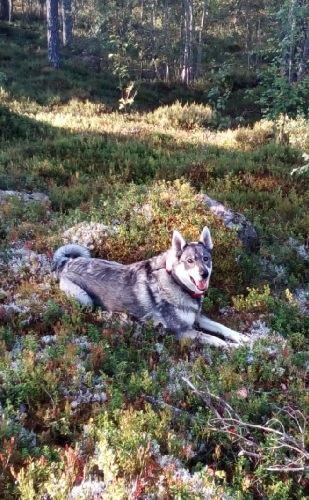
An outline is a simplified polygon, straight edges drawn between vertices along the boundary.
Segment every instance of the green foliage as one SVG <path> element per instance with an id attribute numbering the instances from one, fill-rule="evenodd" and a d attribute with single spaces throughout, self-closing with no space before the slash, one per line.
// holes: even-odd
<path id="1" fill-rule="evenodd" d="M 295 117 L 298 115 L 306 115 L 307 117 L 309 106 L 308 96 L 309 94 L 309 79 L 305 78 L 297 83 L 290 83 L 282 74 L 276 64 L 267 68 L 261 75 L 261 84 L 260 91 L 261 93 L 258 102 L 261 107 L 263 115 L 270 119 L 275 119 L 282 114 L 291 117 Z"/>
<path id="2" fill-rule="evenodd" d="M 216 72 L 212 74 L 212 85 L 208 91 L 207 97 L 215 110 L 216 110 L 216 119 L 217 125 L 224 126 L 229 126 L 229 119 L 223 116 L 226 110 L 227 103 L 231 95 L 232 91 L 232 86 L 230 78 L 230 68 L 224 65 Z"/>
<path id="3" fill-rule="evenodd" d="M 63 315 L 63 311 L 59 305 L 59 304 L 51 300 L 47 301 L 47 306 L 44 312 L 43 319 L 44 324 L 46 327 L 50 327 L 60 319 L 61 319 Z"/>
<path id="4" fill-rule="evenodd" d="M 102 440 L 105 449 L 107 441 L 112 449 L 115 459 L 118 464 L 117 468 L 119 472 L 124 472 L 131 474 L 142 470 L 145 466 L 145 462 L 151 455 L 151 442 L 154 441 L 166 445 L 171 416 L 168 412 L 157 412 L 147 405 L 144 411 L 135 411 L 131 408 L 115 414 L 116 418 L 115 422 L 103 414 L 98 423 L 98 433 Z M 98 460 L 98 466 L 104 470 L 104 457 L 99 455 Z M 100 449 L 100 440 L 98 446 Z"/>
<path id="5" fill-rule="evenodd" d="M 271 299 L 271 294 L 269 285 L 265 285 L 263 289 L 260 291 L 256 289 L 252 288 L 253 289 L 248 288 L 248 294 L 246 298 L 242 295 L 237 297 L 233 297 L 233 304 L 236 310 L 240 311 L 244 310 L 253 309 L 260 311 L 266 310 Z"/>
<path id="6" fill-rule="evenodd" d="M 108 47 L 110 51 L 107 58 L 111 61 L 113 75 L 117 77 L 121 87 L 127 83 L 128 83 L 130 77 L 128 65 L 128 59 L 131 53 L 136 51 L 137 47 L 133 44 L 129 42 L 123 41 L 122 37 L 116 34 L 112 34 L 109 38 L 108 43 Z"/>
<path id="7" fill-rule="evenodd" d="M 13 332 L 10 327 L 3 327 L 3 325 L 0 329 L 0 338 L 2 343 L 4 343 L 4 347 L 6 350 L 10 350 L 13 346 L 15 342 L 16 338 L 14 333 Z"/>
<path id="8" fill-rule="evenodd" d="M 214 310 L 218 310 L 223 307 L 227 306 L 229 302 L 227 295 L 221 290 L 218 289 L 214 287 L 212 287 L 208 292 L 204 299 L 203 304 L 203 308 L 204 308 L 206 312 L 210 312 Z"/>
<path id="9" fill-rule="evenodd" d="M 29 405 L 34 403 L 39 404 L 45 401 L 48 394 L 55 394 L 57 382 L 53 375 L 48 373 L 44 375 L 45 370 L 43 364 L 39 364 L 35 365 L 34 353 L 36 344 L 31 342 L 27 347 L 26 343 L 24 354 L 17 360 L 15 369 L 5 367 L 4 363 L 1 368 L 6 369 L 6 375 L 2 385 L 0 398 L 3 401 L 9 400 L 14 405 L 25 403 Z"/>
<path id="10" fill-rule="evenodd" d="M 284 301 L 280 300 L 275 300 L 272 308 L 275 313 L 271 321 L 271 325 L 274 330 L 280 332 L 282 335 L 287 336 L 297 333 L 297 334 L 301 333 L 305 334 L 308 330 L 309 326 L 308 318 L 304 318 L 299 314 L 299 310 L 296 304 L 290 304 Z"/>

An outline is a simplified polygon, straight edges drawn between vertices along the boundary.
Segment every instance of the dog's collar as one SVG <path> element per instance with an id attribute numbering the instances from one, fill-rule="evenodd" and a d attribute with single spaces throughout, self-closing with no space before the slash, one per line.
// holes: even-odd
<path id="1" fill-rule="evenodd" d="M 196 293 L 191 291 L 191 290 L 184 285 L 174 276 L 172 272 L 167 269 L 166 270 L 166 271 L 174 280 L 178 285 L 180 285 L 183 290 L 191 296 L 191 298 L 197 299 L 201 299 L 204 295 L 205 292 Z"/>

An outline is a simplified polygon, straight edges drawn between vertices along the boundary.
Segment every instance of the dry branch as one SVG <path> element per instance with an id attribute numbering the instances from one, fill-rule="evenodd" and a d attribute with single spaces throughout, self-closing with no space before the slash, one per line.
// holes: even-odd
<path id="1" fill-rule="evenodd" d="M 300 435 L 300 439 L 297 439 L 286 432 L 283 423 L 277 418 L 273 418 L 268 421 L 266 425 L 254 424 L 243 421 L 233 408 L 222 398 L 211 393 L 206 388 L 202 391 L 197 389 L 191 381 L 184 377 L 182 379 L 195 395 L 197 395 L 216 417 L 209 421 L 210 429 L 216 432 L 222 432 L 227 434 L 237 443 L 240 448 L 239 455 L 245 455 L 259 463 L 265 462 L 265 451 L 271 452 L 274 460 L 277 456 L 278 449 L 284 449 L 289 450 L 290 454 L 293 453 L 293 457 L 284 463 L 276 463 L 265 468 L 269 471 L 286 473 L 301 472 L 308 472 L 309 454 L 305 448 L 306 417 L 299 411 L 289 407 L 285 407 L 279 409 L 279 413 L 285 413 L 295 424 Z M 257 430 L 274 438 L 274 444 L 266 447 L 261 446 L 259 439 L 252 435 L 252 430 Z M 279 425 L 281 430 L 271 427 L 275 424 Z M 220 405 L 220 413 L 216 407 L 216 403 Z"/>

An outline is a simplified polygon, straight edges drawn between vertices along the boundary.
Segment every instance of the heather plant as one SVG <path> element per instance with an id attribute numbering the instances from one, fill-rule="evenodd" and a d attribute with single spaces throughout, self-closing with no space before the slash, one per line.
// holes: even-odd
<path id="1" fill-rule="evenodd" d="M 214 122 L 214 114 L 210 106 L 201 104 L 193 103 L 182 104 L 181 102 L 177 101 L 173 104 L 168 106 L 159 107 L 153 112 L 148 117 L 149 122 L 162 127 L 167 127 L 178 128 L 186 130 L 191 130 L 195 128 L 211 126 Z"/>

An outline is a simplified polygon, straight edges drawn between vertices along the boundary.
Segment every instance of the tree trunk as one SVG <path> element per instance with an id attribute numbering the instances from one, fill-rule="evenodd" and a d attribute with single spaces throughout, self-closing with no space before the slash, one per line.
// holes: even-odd
<path id="1" fill-rule="evenodd" d="M 183 64 L 182 68 L 181 77 L 182 82 L 188 86 L 192 78 L 193 52 L 192 48 L 193 28 L 193 0 L 183 0 L 183 17 L 184 21 L 183 36 L 184 39 L 183 44 Z"/>
<path id="2" fill-rule="evenodd" d="M 157 58 L 157 52 L 156 54 L 157 48 L 156 28 L 156 14 L 157 16 L 156 10 L 157 4 L 157 0 L 153 0 L 151 4 L 151 18 L 152 32 L 151 37 L 152 35 L 152 49 L 153 59 L 156 60 Z M 156 67 L 155 65 L 156 73 L 157 71 Z"/>
<path id="3" fill-rule="evenodd" d="M 288 60 L 288 80 L 290 84 L 294 79 L 294 65 L 295 43 L 296 21 L 296 0 L 292 0 L 291 4 L 290 17 L 290 42 Z"/>
<path id="4" fill-rule="evenodd" d="M 40 12 L 39 14 L 41 20 L 45 19 L 45 0 L 40 0 L 39 3 L 40 8 Z"/>
<path id="5" fill-rule="evenodd" d="M 169 72 L 170 49 L 171 42 L 170 40 L 170 36 L 169 15 L 169 0 L 165 0 L 164 4 L 163 21 L 163 30 L 164 38 L 166 46 L 166 54 L 165 69 L 165 73 L 164 78 L 166 82 L 168 82 L 170 77 Z"/>
<path id="6" fill-rule="evenodd" d="M 309 23 L 307 19 L 303 19 L 301 30 L 302 37 L 300 47 L 299 54 L 299 58 L 297 72 L 297 81 L 299 81 L 305 76 L 309 73 Z"/>
<path id="7" fill-rule="evenodd" d="M 48 55 L 48 59 L 50 64 L 55 68 L 59 68 L 60 64 L 59 45 L 58 22 L 58 0 L 46 0 L 47 22 L 47 33 Z"/>
<path id="8" fill-rule="evenodd" d="M 309 53 L 309 26 L 306 13 L 307 0 L 289 0 L 288 22 L 282 18 L 282 22 L 285 27 L 283 39 L 282 73 L 291 85 L 303 78 L 308 71 L 309 67 L 309 63 L 308 59 Z"/>
<path id="9" fill-rule="evenodd" d="M 168 62 L 166 62 L 165 69 L 165 82 L 167 82 L 168 84 L 170 77 L 169 66 Z"/>
<path id="10" fill-rule="evenodd" d="M 63 45 L 66 46 L 70 46 L 72 41 L 73 35 L 73 29 L 72 8 L 72 0 L 62 0 L 62 11 L 63 33 Z"/>
<path id="11" fill-rule="evenodd" d="M 193 78 L 193 25 L 193 0 L 188 0 L 188 37 L 189 47 L 188 56 L 189 54 L 188 63 L 188 80 L 187 84 L 189 84 Z"/>
<path id="12" fill-rule="evenodd" d="M 0 13 L 0 18 L 1 20 L 11 22 L 12 18 L 13 3 L 12 0 L 1 0 Z"/>
<path id="13" fill-rule="evenodd" d="M 258 20 L 257 29 L 257 49 L 256 56 L 255 65 L 258 66 L 260 62 L 261 46 L 261 19 Z"/>
<path id="14" fill-rule="evenodd" d="M 251 64 L 250 44 L 251 32 L 251 24 L 249 19 L 247 19 L 246 26 L 246 40 L 245 45 L 247 57 L 247 69 L 250 70 Z"/>
<path id="15" fill-rule="evenodd" d="M 140 19 L 143 24 L 144 16 L 144 0 L 141 0 L 140 9 Z"/>
<path id="16" fill-rule="evenodd" d="M 295 46 L 296 14 L 296 4 L 297 0 L 289 0 L 288 17 L 287 19 L 283 19 L 283 46 L 282 69 L 282 73 L 290 84 L 293 80 L 293 70 L 295 50 Z"/>
<path id="17" fill-rule="evenodd" d="M 204 28 L 205 18 L 207 14 L 207 10 L 208 0 L 204 0 L 202 8 L 201 18 L 198 35 L 197 55 L 196 58 L 196 66 L 195 77 L 198 78 L 201 76 L 202 63 L 203 43 L 203 30 Z"/>

